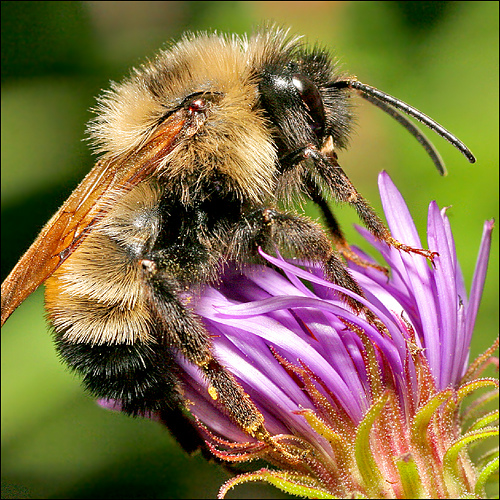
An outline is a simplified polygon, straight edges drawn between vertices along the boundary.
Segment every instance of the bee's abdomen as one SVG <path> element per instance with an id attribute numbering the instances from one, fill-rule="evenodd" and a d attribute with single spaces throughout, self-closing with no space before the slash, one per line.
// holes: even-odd
<path id="1" fill-rule="evenodd" d="M 74 343 L 59 337 L 56 341 L 57 351 L 67 365 L 81 375 L 85 386 L 95 397 L 118 401 L 125 412 L 133 415 L 137 415 L 172 408 L 179 404 L 179 396 L 177 390 L 176 366 L 169 351 L 160 345 L 140 342 L 134 344 L 106 345 L 91 345 L 84 343 Z"/>
<path id="2" fill-rule="evenodd" d="M 81 244 L 46 282 L 46 306 L 49 320 L 55 331 L 56 337 L 70 342 L 96 345 L 134 344 L 138 341 L 147 342 L 153 340 L 150 311 L 141 260 L 155 242 L 161 224 L 158 206 L 160 195 L 157 189 L 147 184 L 141 184 L 114 203 L 113 207 L 97 224 Z"/>

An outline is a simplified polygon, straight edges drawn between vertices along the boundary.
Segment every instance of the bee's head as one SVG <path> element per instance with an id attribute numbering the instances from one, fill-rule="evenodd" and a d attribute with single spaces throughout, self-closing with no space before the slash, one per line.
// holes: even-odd
<path id="1" fill-rule="evenodd" d="M 339 73 L 336 63 L 326 51 L 318 49 L 308 50 L 300 46 L 290 50 L 287 60 L 267 63 L 262 69 L 259 85 L 260 103 L 277 131 L 276 140 L 280 157 L 288 155 L 301 148 L 313 145 L 319 149 L 328 137 L 332 138 L 336 148 L 346 147 L 352 122 L 352 111 L 349 101 L 349 93 L 332 87 L 332 83 L 343 80 L 345 76 Z"/>
<path id="2" fill-rule="evenodd" d="M 216 187 L 218 193 L 261 204 L 281 194 L 301 191 L 306 176 L 325 177 L 319 170 L 317 160 L 333 168 L 337 149 L 346 147 L 352 122 L 350 95 L 357 93 L 394 117 L 422 143 L 442 173 L 445 168 L 431 143 L 398 109 L 418 119 L 451 142 L 473 161 L 472 156 L 462 143 L 435 122 L 407 104 L 341 73 L 334 59 L 323 49 L 305 47 L 300 38 L 289 36 L 286 30 L 266 27 L 249 38 L 205 33 L 187 36 L 168 50 L 161 51 L 155 59 L 134 70 L 129 78 L 118 84 L 100 98 L 96 117 L 89 126 L 89 132 L 98 152 L 118 164 L 146 161 L 164 187 L 175 191 L 186 204 Z M 168 149 L 160 147 L 163 131 L 170 145 Z"/>

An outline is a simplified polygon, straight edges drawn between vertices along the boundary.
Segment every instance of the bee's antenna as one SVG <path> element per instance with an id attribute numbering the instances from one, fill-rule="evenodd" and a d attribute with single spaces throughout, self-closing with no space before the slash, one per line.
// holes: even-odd
<path id="1" fill-rule="evenodd" d="M 467 158 L 470 163 L 477 161 L 471 151 L 466 147 L 464 143 L 435 121 L 420 111 L 405 102 L 375 88 L 355 80 L 345 80 L 335 82 L 329 85 L 330 88 L 350 88 L 359 90 L 360 96 L 379 107 L 389 114 L 405 127 L 423 146 L 431 157 L 441 174 L 445 172 L 442 161 L 434 148 L 421 132 L 392 107 L 402 111 L 408 115 L 413 117 L 425 125 L 452 144 L 456 148 Z"/>
<path id="2" fill-rule="evenodd" d="M 412 134 L 416 139 L 424 148 L 429 155 L 434 164 L 441 175 L 445 176 L 447 173 L 445 165 L 438 151 L 432 143 L 419 128 L 415 125 L 404 115 L 388 104 L 368 94 L 363 94 L 364 99 L 365 99 L 381 109 L 392 117 Z"/>

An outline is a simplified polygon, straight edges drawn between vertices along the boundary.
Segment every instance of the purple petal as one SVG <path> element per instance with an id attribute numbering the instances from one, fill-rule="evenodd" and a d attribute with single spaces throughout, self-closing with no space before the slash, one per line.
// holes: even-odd
<path id="1" fill-rule="evenodd" d="M 395 249 L 391 249 L 391 268 L 397 268 L 410 292 L 422 323 L 423 343 L 428 350 L 428 357 L 431 367 L 440 367 L 439 326 L 436 305 L 433 299 L 434 295 L 432 275 L 426 260 L 423 256 L 399 252 Z M 387 173 L 382 172 L 379 177 L 379 184 L 383 206 L 393 236 L 400 241 L 417 248 L 421 248 L 421 244 L 414 224 L 404 200 Z"/>
<path id="2" fill-rule="evenodd" d="M 483 232 L 477 261 L 472 282 L 469 302 L 467 310 L 466 331 L 467 338 L 469 342 L 472 335 L 473 330 L 484 286 L 486 275 L 491 243 L 491 235 L 494 225 L 494 220 L 492 219 L 485 222 L 483 228 Z"/>
<path id="3" fill-rule="evenodd" d="M 429 207 L 428 224 L 428 237 L 429 245 L 439 253 L 434 262 L 435 266 L 433 276 L 436 289 L 435 297 L 439 324 L 439 331 L 431 334 L 438 334 L 439 343 L 440 365 L 436 366 L 431 364 L 431 368 L 436 378 L 438 390 L 450 386 L 454 361 L 456 357 L 457 345 L 461 344 L 462 340 L 457 334 L 457 311 L 458 303 L 455 281 L 454 255 L 449 245 L 442 215 L 436 203 L 432 201 Z"/>

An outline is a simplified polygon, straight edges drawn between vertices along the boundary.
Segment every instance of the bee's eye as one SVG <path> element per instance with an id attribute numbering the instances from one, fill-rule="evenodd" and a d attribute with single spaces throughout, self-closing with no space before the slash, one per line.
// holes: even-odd
<path id="1" fill-rule="evenodd" d="M 207 103 L 205 99 L 201 98 L 196 98 L 191 101 L 188 106 L 188 110 L 190 114 L 199 113 L 206 111 L 207 107 Z"/>
<path id="2" fill-rule="evenodd" d="M 325 112 L 322 98 L 316 85 L 308 78 L 301 74 L 292 74 L 292 82 L 298 92 L 307 111 L 312 121 L 311 127 L 317 136 L 321 136 L 325 126 Z"/>
<path id="3" fill-rule="evenodd" d="M 194 92 L 185 97 L 181 105 L 191 114 L 205 111 L 207 106 L 206 93 L 204 92 Z"/>

